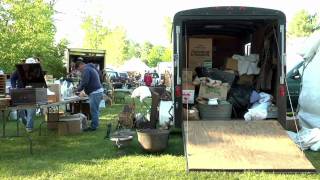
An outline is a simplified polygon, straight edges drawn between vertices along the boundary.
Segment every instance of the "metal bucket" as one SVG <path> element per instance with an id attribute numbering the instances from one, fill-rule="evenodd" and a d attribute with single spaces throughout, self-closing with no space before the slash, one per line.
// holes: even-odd
<path id="1" fill-rule="evenodd" d="M 140 129 L 142 130 L 137 130 L 138 140 L 143 149 L 149 152 L 161 152 L 167 147 L 168 143 L 169 134 L 169 130 L 151 129 Z"/>

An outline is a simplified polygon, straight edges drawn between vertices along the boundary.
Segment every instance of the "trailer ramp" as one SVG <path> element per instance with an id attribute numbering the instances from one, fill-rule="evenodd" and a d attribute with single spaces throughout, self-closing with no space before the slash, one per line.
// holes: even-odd
<path id="1" fill-rule="evenodd" d="M 256 171 L 279 172 L 316 172 L 316 170 L 303 153 L 288 136 L 286 132 L 277 121 L 272 120 L 260 121 L 246 122 L 242 120 L 214 121 L 202 121 L 184 121 L 183 128 L 184 141 L 187 164 L 187 170 L 192 171 L 203 170 L 207 171 L 211 170 L 216 171 Z"/>

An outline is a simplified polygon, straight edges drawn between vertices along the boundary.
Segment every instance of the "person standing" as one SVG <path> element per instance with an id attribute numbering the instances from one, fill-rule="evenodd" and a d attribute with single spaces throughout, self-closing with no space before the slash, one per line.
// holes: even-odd
<path id="1" fill-rule="evenodd" d="M 152 77 L 150 73 L 148 72 L 145 77 L 144 79 L 145 83 L 146 86 L 150 87 L 152 83 Z"/>
<path id="2" fill-rule="evenodd" d="M 26 131 L 28 132 L 32 132 L 33 128 L 33 117 L 34 117 L 36 113 L 36 109 L 30 108 L 29 109 L 19 110 L 18 111 L 18 118 L 21 118 L 22 122 L 26 127 Z M 17 70 L 12 73 L 10 80 L 11 84 L 11 88 L 25 88 L 25 86 L 21 79 L 21 78 Z M 32 58 L 29 58 L 25 60 L 24 63 L 28 64 L 39 63 L 36 59 Z"/>
<path id="3" fill-rule="evenodd" d="M 100 116 L 99 107 L 100 101 L 102 100 L 103 96 L 103 90 L 98 72 L 93 64 L 86 64 L 82 61 L 77 61 L 75 65 L 75 68 L 81 72 L 81 78 L 80 83 L 77 89 L 78 92 L 84 91 L 89 97 L 90 111 L 92 119 L 91 126 L 84 130 L 85 131 L 95 131 L 99 126 L 99 114 Z"/>

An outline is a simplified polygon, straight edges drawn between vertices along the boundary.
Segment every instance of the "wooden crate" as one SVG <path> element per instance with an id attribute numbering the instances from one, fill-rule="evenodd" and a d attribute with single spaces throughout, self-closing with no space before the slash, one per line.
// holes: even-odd
<path id="1" fill-rule="evenodd" d="M 45 88 L 20 88 L 16 89 L 12 89 L 11 91 L 12 105 L 28 105 L 39 104 L 43 104 L 47 103 L 47 89 Z"/>

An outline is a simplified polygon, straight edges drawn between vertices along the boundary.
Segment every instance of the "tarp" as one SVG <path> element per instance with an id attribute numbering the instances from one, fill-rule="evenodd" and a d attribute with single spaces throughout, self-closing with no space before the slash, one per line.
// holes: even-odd
<path id="1" fill-rule="evenodd" d="M 300 107 L 298 115 L 302 125 L 303 124 L 313 128 L 320 127 L 320 90 L 319 92 L 320 86 L 319 70 L 320 68 L 320 36 L 314 36 L 314 34 L 309 42 L 314 44 L 306 44 L 307 49 L 305 49 L 305 52 L 301 54 L 306 62 L 309 62 L 304 71 L 302 79 L 302 87 L 299 98 L 299 103 Z"/>

